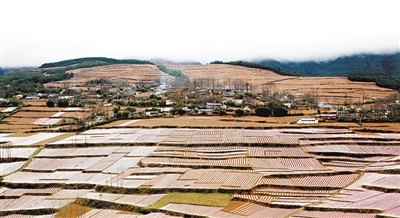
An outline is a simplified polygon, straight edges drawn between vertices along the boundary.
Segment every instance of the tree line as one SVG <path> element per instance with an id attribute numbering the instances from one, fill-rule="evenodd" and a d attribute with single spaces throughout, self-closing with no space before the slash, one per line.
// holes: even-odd
<path id="1" fill-rule="evenodd" d="M 317 61 L 281 62 L 274 60 L 265 60 L 257 61 L 257 63 L 268 65 L 274 67 L 284 68 L 310 76 L 347 76 L 351 74 L 385 75 L 388 76 L 400 76 L 400 52 L 390 54 L 360 54 L 340 57 L 332 60 L 322 61 Z"/>
<path id="2" fill-rule="evenodd" d="M 378 75 L 358 74 L 352 74 L 348 76 L 348 79 L 352 81 L 365 82 L 375 82 L 377 86 L 396 90 L 400 91 L 400 76 L 394 76 Z"/>
<path id="3" fill-rule="evenodd" d="M 188 87 L 190 83 L 190 81 L 189 77 L 182 73 L 181 71 L 165 67 L 164 65 L 157 65 L 158 69 L 163 72 L 171 76 L 175 77 L 175 79 L 172 83 L 171 86 L 176 87 Z"/>
<path id="4" fill-rule="evenodd" d="M 85 58 L 81 58 L 66 60 L 55 62 L 42 64 L 39 68 L 63 67 L 72 65 L 76 65 L 78 64 L 82 66 L 82 65 L 95 66 L 110 65 L 115 64 L 152 64 L 151 62 L 147 61 L 132 59 L 117 59 L 102 57 L 83 57 Z"/>
<path id="5" fill-rule="evenodd" d="M 64 69 L 57 72 L 51 72 L 47 73 L 41 70 L 35 71 L 30 71 L 14 73 L 4 75 L 0 77 L 0 97 L 4 97 L 8 98 L 14 95 L 22 93 L 31 93 L 35 92 L 39 89 L 43 88 L 43 84 L 45 83 L 63 80 L 72 78 L 74 74 L 68 73 L 64 73 L 67 71 Z"/>
<path id="6" fill-rule="evenodd" d="M 227 62 L 217 61 L 213 61 L 215 62 L 210 62 L 210 64 L 226 64 L 239 66 L 243 66 L 245 67 L 258 69 L 269 70 L 280 75 L 291 76 L 304 76 L 303 74 L 287 69 L 279 67 L 274 67 L 259 63 L 248 62 L 244 61 L 235 61 Z"/>

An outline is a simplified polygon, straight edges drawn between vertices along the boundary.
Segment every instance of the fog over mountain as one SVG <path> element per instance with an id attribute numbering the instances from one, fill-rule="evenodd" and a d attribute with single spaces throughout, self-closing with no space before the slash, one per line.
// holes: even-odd
<path id="1" fill-rule="evenodd" d="M 308 0 L 296 1 L 289 0 L 275 1 L 242 0 L 222 1 L 194 1 L 171 0 L 167 1 L 155 0 L 141 1 L 109 0 L 91 1 L 68 1 L 64 0 L 52 1 L 40 0 L 34 1 L 15 0 L 11 1 L 0 1 L 0 26 L 1 38 L 0 66 L 4 68 L 27 66 L 38 66 L 43 63 L 85 57 L 107 57 L 119 59 L 130 59 L 149 60 L 156 57 L 177 62 L 184 62 L 188 60 L 195 60 L 204 64 L 216 60 L 224 61 L 266 59 L 298 61 L 319 60 L 328 60 L 342 56 L 364 53 L 391 53 L 400 51 L 398 19 L 400 21 L 400 1 L 384 0 L 354 1 L 335 1 L 331 0 L 317 1 Z"/>
<path id="2" fill-rule="evenodd" d="M 308 61 L 279 61 L 270 59 L 254 60 L 254 62 L 276 67 L 283 68 L 298 72 L 305 75 L 314 76 L 347 76 L 353 74 L 383 75 L 390 76 L 400 76 L 400 52 L 387 54 L 359 54 L 339 57 L 334 59 L 323 61 L 312 60 Z"/>

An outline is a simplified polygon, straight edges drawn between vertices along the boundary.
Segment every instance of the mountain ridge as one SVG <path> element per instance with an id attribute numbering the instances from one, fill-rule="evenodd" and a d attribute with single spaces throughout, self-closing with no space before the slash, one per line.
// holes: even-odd
<path id="1" fill-rule="evenodd" d="M 324 61 L 280 61 L 272 59 L 263 59 L 253 60 L 252 62 L 268 65 L 268 66 L 284 68 L 289 70 L 298 72 L 305 75 L 312 76 L 348 76 L 357 74 L 372 75 L 400 76 L 400 51 L 395 53 L 387 54 L 370 54 L 364 53 L 339 57 L 335 59 Z"/>

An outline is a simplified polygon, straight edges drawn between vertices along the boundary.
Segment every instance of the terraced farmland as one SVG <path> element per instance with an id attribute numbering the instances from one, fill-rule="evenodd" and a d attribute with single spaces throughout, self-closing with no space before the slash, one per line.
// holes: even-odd
<path id="1" fill-rule="evenodd" d="M 37 106 L 21 107 L 16 112 L 17 108 L 13 107 L 8 108 L 2 111 L 2 113 L 9 112 L 13 112 L 13 114 L 5 118 L 0 124 L 0 131 L 3 132 L 15 133 L 16 132 L 21 133 L 34 131 L 39 133 L 39 131 L 44 132 L 54 125 L 67 124 L 70 129 L 74 129 L 73 125 L 79 117 L 86 117 L 91 109 L 87 109 L 76 107 L 69 107 L 65 108 L 53 107 L 47 107 L 45 104 L 45 101 L 35 101 L 37 102 L 26 101 L 27 104 L 34 103 L 41 103 L 45 105 Z M 64 126 L 65 128 L 68 126 Z"/>
<path id="2" fill-rule="evenodd" d="M 346 129 L 326 128 L 244 129 L 157 128 L 156 129 L 124 128 L 92 129 L 76 135 L 66 135 L 62 133 L 35 133 L 27 135 L 2 134 L 0 151 L 1 159 L 0 216 L 19 217 L 32 217 L 39 214 L 48 217 L 58 214 L 72 214 L 85 217 L 177 217 L 188 216 L 211 217 L 400 217 L 400 163 L 400 134 L 378 133 L 374 135 L 358 135 Z M 196 199 L 186 199 L 184 193 L 196 195 Z M 209 196 L 215 196 L 215 200 L 221 197 L 224 201 L 210 201 Z"/>

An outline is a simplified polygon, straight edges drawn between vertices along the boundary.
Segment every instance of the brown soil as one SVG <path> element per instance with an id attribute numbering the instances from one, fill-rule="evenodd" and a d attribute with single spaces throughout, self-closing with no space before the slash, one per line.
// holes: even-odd
<path id="1" fill-rule="evenodd" d="M 306 116 L 283 117 L 263 117 L 255 116 L 233 117 L 225 116 L 227 117 L 215 116 L 181 116 L 174 118 L 161 118 L 143 119 L 132 123 L 126 126 L 141 127 L 157 127 L 161 126 L 180 127 L 203 127 L 218 128 L 235 127 L 239 128 L 254 127 L 289 127 L 293 126 L 298 127 L 298 124 L 290 124 L 287 122 L 296 122 L 299 117 L 304 117 Z M 312 126 L 319 127 L 327 127 L 331 126 L 349 128 L 361 128 L 357 123 L 347 122 L 339 122 L 337 123 L 319 123 Z M 122 120 L 110 123 L 100 126 L 107 128 L 119 126 L 119 125 L 130 121 L 131 120 Z M 304 125 L 304 127 L 308 127 L 310 125 Z"/>
<path id="2" fill-rule="evenodd" d="M 12 117 L 30 118 L 48 118 L 56 113 L 57 112 L 30 112 L 20 111 L 11 116 Z"/>
<path id="3" fill-rule="evenodd" d="M 46 108 L 46 101 L 48 100 L 44 99 L 42 100 L 25 100 L 21 101 L 24 103 L 22 104 L 28 104 L 32 106 L 45 106 Z"/>
<path id="4" fill-rule="evenodd" d="M 61 112 L 66 108 L 52 107 L 47 107 L 35 106 L 32 106 L 28 107 L 23 107 L 19 110 L 22 111 L 48 111 Z"/>
<path id="5" fill-rule="evenodd" d="M 224 85 L 232 84 L 232 80 L 239 79 L 252 84 L 256 88 L 257 92 L 267 88 L 272 94 L 275 90 L 280 93 L 284 93 L 288 92 L 293 94 L 300 93 L 304 94 L 309 93 L 317 97 L 319 101 L 324 101 L 335 104 L 342 104 L 346 98 L 348 103 L 362 101 L 363 97 L 365 101 L 375 98 L 383 98 L 392 93 L 399 93 L 393 90 L 379 87 L 370 82 L 353 82 L 344 77 L 295 77 L 283 76 L 273 73 L 272 71 L 248 68 L 230 65 L 168 65 L 167 67 L 179 70 L 188 75 L 190 79 L 208 78 L 212 78 Z"/>
<path id="6" fill-rule="evenodd" d="M 246 202 L 240 201 L 230 201 L 228 205 L 224 208 L 223 207 L 222 211 L 229 212 L 245 204 L 246 204 Z"/>
<path id="7" fill-rule="evenodd" d="M 158 68 L 154 65 L 146 65 L 124 64 L 117 65 L 112 65 L 78 69 L 69 71 L 75 75 L 72 79 L 65 81 L 61 81 L 50 83 L 45 84 L 45 87 L 79 87 L 83 85 L 88 81 L 101 78 L 107 79 L 114 83 L 120 83 L 124 82 L 127 83 L 134 84 L 141 81 L 153 81 L 159 79 L 170 79 L 171 77 L 158 70 Z"/>
<path id="8" fill-rule="evenodd" d="M 79 217 L 93 209 L 91 208 L 82 206 L 72 203 L 60 210 L 60 212 L 55 215 L 55 218 L 73 217 Z"/>

